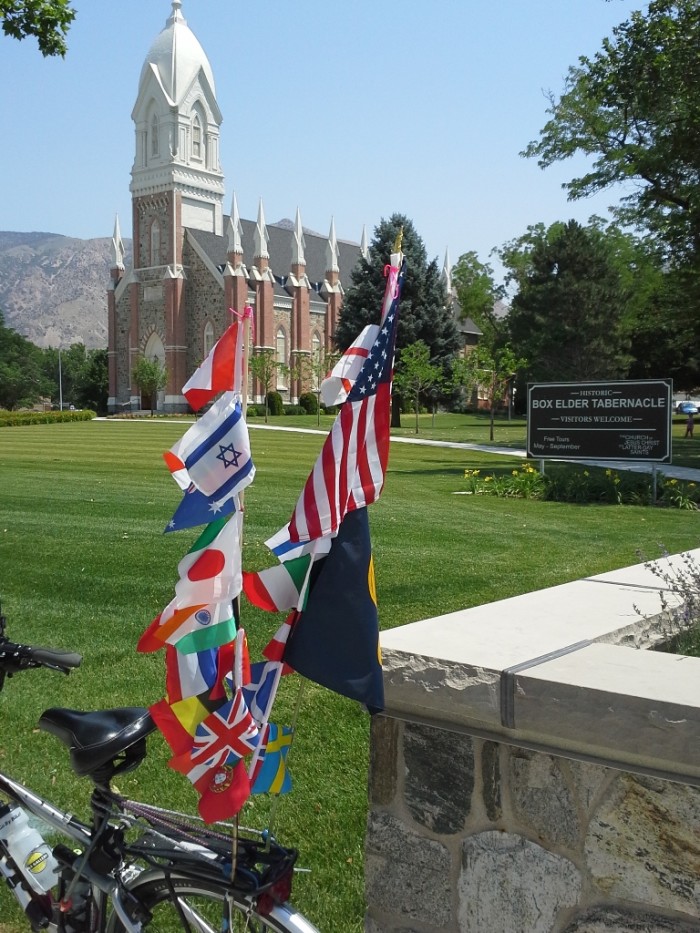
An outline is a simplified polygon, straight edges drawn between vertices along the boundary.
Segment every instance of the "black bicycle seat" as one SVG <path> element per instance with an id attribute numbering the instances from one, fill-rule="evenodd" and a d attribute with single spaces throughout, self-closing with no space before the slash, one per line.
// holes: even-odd
<path id="1" fill-rule="evenodd" d="M 50 708 L 41 715 L 38 725 L 41 729 L 54 735 L 69 748 L 72 768 L 80 776 L 104 777 L 104 767 L 112 774 L 135 767 L 145 755 L 145 738 L 157 728 L 147 708 L 127 707 L 85 712 L 62 708 Z"/>

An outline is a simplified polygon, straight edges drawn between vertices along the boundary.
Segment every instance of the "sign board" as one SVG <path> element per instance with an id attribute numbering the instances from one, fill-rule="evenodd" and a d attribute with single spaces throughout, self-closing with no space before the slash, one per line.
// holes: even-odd
<path id="1" fill-rule="evenodd" d="M 529 457 L 543 459 L 566 459 L 629 460 L 671 463 L 672 380 L 639 380 L 633 381 L 528 384 L 527 453 Z"/>

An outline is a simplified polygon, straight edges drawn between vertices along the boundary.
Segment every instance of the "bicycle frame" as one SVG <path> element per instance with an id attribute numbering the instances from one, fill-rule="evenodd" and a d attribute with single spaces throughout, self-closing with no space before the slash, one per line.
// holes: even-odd
<path id="1" fill-rule="evenodd" d="M 83 849 L 89 849 L 95 838 L 94 831 L 71 814 L 60 810 L 5 773 L 0 772 L 0 792 L 42 820 L 61 834 L 71 839 Z M 110 898 L 114 909 L 127 930 L 131 933 L 142 933 L 142 923 L 131 919 L 124 905 L 119 881 L 110 876 L 97 873 L 85 864 L 80 870 L 85 878 L 103 897 L 96 898 L 101 910 L 104 905 L 104 896 Z"/>

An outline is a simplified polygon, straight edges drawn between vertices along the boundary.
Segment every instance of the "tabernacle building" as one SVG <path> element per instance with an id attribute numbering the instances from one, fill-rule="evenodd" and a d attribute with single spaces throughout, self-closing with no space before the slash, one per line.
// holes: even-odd
<path id="1" fill-rule="evenodd" d="M 157 400 L 157 408 L 170 413 L 190 410 L 180 389 L 233 319 L 230 309 L 240 313 L 247 304 L 254 309 L 254 346 L 273 350 L 279 362 L 289 366 L 295 355 L 330 352 L 343 297 L 343 287 L 361 253 L 367 252 L 365 233 L 359 245 L 337 239 L 333 220 L 327 237 L 304 230 L 298 208 L 295 220 L 266 225 L 262 200 L 255 221 L 241 219 L 234 194 L 229 215 L 224 214 L 224 179 L 220 163 L 220 128 L 223 118 L 217 102 L 213 72 L 205 52 L 183 18 L 181 0 L 172 0 L 172 13 L 145 58 L 132 115 L 135 127 L 135 156 L 131 176 L 133 243 L 133 265 L 127 269 L 118 218 L 113 231 L 111 279 L 108 295 L 109 411 L 147 407 L 131 377 L 138 357 L 157 358 L 167 369 L 167 385 Z M 286 378 L 280 370 L 277 387 L 288 401 L 295 401 L 305 388 L 299 378 Z"/>

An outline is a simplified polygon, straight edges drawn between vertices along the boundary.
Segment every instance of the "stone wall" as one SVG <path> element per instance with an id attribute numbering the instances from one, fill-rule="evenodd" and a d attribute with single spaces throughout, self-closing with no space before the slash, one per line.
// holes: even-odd
<path id="1" fill-rule="evenodd" d="M 700 930 L 700 789 L 678 783 L 633 775 L 610 768 L 523 749 L 437 728 L 381 716 L 373 718 L 369 824 L 366 843 L 366 890 L 369 907 L 366 930 L 370 933 L 431 933 L 438 930 L 466 933 L 606 933 Z"/>
<path id="2" fill-rule="evenodd" d="M 641 564 L 605 575 L 382 633 L 387 710 L 372 720 L 366 864 L 367 932 L 376 933 L 652 933 L 700 931 L 700 661 L 626 646 L 654 641 L 649 620 L 659 608 L 659 582 Z M 609 606 L 601 622 L 601 603 L 592 598 L 576 601 L 582 582 Z M 640 603 L 648 610 L 644 619 L 633 607 Z"/>

